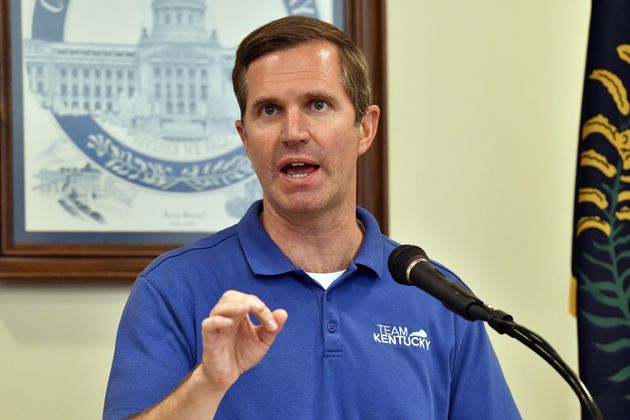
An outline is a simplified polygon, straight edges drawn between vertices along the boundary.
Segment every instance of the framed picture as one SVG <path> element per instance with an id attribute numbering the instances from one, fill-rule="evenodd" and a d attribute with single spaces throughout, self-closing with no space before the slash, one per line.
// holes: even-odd
<path id="1" fill-rule="evenodd" d="M 158 254 L 236 223 L 262 192 L 233 125 L 240 114 L 231 87 L 231 71 L 237 44 L 249 31 L 272 19 L 291 14 L 309 15 L 335 24 L 350 34 L 368 54 L 377 104 L 385 108 L 385 5 L 377 0 L 290 0 L 189 1 L 185 6 L 177 0 L 112 0 L 104 3 L 91 0 L 12 0 L 0 3 L 0 117 L 0 279 L 106 279 L 131 280 Z M 359 163 L 358 203 L 372 212 L 387 232 L 385 122 L 383 118 L 374 145 Z"/>

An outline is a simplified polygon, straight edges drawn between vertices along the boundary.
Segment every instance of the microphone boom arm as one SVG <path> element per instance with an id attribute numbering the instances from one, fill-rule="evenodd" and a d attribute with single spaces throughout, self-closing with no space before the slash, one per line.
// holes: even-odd
<path id="1" fill-rule="evenodd" d="M 565 380 L 571 387 L 579 399 L 583 409 L 585 409 L 593 420 L 603 420 L 602 414 L 596 402 L 589 391 L 581 380 L 563 360 L 551 345 L 535 333 L 510 319 L 500 319 L 494 321 L 495 325 L 489 322 L 490 326 L 501 334 L 506 334 L 516 339 L 534 351 L 555 369 Z"/>

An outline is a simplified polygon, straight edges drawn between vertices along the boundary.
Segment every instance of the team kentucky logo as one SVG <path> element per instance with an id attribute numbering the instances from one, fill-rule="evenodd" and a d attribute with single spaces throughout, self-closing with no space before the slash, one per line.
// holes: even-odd
<path id="1" fill-rule="evenodd" d="M 630 251 L 627 246 L 630 242 L 630 152 L 630 105 L 626 88 L 618 75 L 606 69 L 594 69 L 588 78 L 605 86 L 615 106 L 608 116 L 601 113 L 588 118 L 581 127 L 581 142 L 578 171 L 591 176 L 582 176 L 578 188 L 575 237 L 583 245 L 578 257 L 582 262 L 575 270 L 575 275 L 579 281 L 580 289 L 588 294 L 597 304 L 581 310 L 581 315 L 603 333 L 597 335 L 606 339 L 595 343 L 598 349 L 610 355 L 627 351 L 630 346 L 627 336 L 630 331 Z M 607 378 L 618 383 L 630 380 L 630 366 L 626 357 L 626 365 L 617 366 L 617 370 Z M 630 44 L 617 46 L 618 58 L 630 64 Z"/>
<path id="2" fill-rule="evenodd" d="M 238 116 L 238 108 L 229 87 L 235 47 L 222 47 L 217 30 L 207 31 L 206 0 L 155 0 L 151 2 L 152 28 L 138 29 L 138 42 L 134 45 L 64 42 L 66 18 L 71 4 L 70 0 L 37 0 L 33 12 L 31 38 L 24 41 L 24 61 L 28 77 L 28 86 L 38 99 L 42 108 L 48 110 L 68 137 L 95 166 L 91 165 L 78 172 L 84 175 L 100 167 L 117 177 L 140 186 L 160 191 L 183 193 L 220 189 L 254 176 L 253 169 L 234 133 L 233 122 Z M 284 0 L 287 13 L 318 17 L 314 0 Z"/>
<path id="3" fill-rule="evenodd" d="M 373 333 L 373 341 L 376 343 L 396 346 L 413 347 L 429 351 L 431 343 L 427 332 L 423 329 L 409 333 L 409 329 L 405 326 L 401 326 L 382 324 L 377 324 L 377 331 Z"/>

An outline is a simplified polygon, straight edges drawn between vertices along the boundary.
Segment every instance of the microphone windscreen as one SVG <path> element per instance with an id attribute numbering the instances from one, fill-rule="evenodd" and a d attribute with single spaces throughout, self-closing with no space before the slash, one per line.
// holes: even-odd
<path id="1" fill-rule="evenodd" d="M 395 281 L 401 284 L 410 285 L 410 283 L 407 277 L 407 269 L 410 263 L 414 260 L 420 258 L 428 259 L 427 255 L 420 247 L 412 245 L 401 245 L 392 251 L 388 259 L 388 268 Z"/>

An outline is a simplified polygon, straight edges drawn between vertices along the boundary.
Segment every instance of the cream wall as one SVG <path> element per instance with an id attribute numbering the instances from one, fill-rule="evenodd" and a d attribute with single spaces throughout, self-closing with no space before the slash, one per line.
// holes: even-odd
<path id="1" fill-rule="evenodd" d="M 580 107 L 590 6 L 589 0 L 537 0 L 521 1 L 487 0 L 463 1 L 396 0 L 388 2 L 388 29 L 390 234 L 400 242 L 421 245 L 429 255 L 455 269 L 481 298 L 512 314 L 516 320 L 545 337 L 572 367 L 577 370 L 576 322 L 567 312 L 570 265 L 572 207 Z M 516 400 L 525 419 L 579 419 L 579 401 L 557 373 L 540 358 L 516 340 L 489 331 Z"/>
<path id="2" fill-rule="evenodd" d="M 96 419 L 101 417 L 103 400 L 112 354 L 116 328 L 128 291 L 128 286 L 106 286 L 84 287 L 68 285 L 52 287 L 32 284 L 23 286 L 0 283 L 0 418 L 7 420 L 49 419 L 54 420 L 77 420 Z"/>
<path id="3" fill-rule="evenodd" d="M 428 253 L 457 271 L 480 297 L 513 314 L 517 320 L 547 338 L 575 369 L 577 363 L 574 321 L 567 313 L 573 182 L 581 88 L 589 8 L 589 0 L 523 1 L 487 0 L 466 1 L 390 0 L 388 7 L 390 195 L 391 235 L 399 241 L 422 245 Z M 0 283 L 0 416 L 4 419 L 99 419 L 117 323 L 128 292 L 128 285 L 96 286 L 49 286 Z M 579 405 L 569 388 L 549 366 L 515 340 L 490 333 L 524 419 L 576 419 Z"/>

